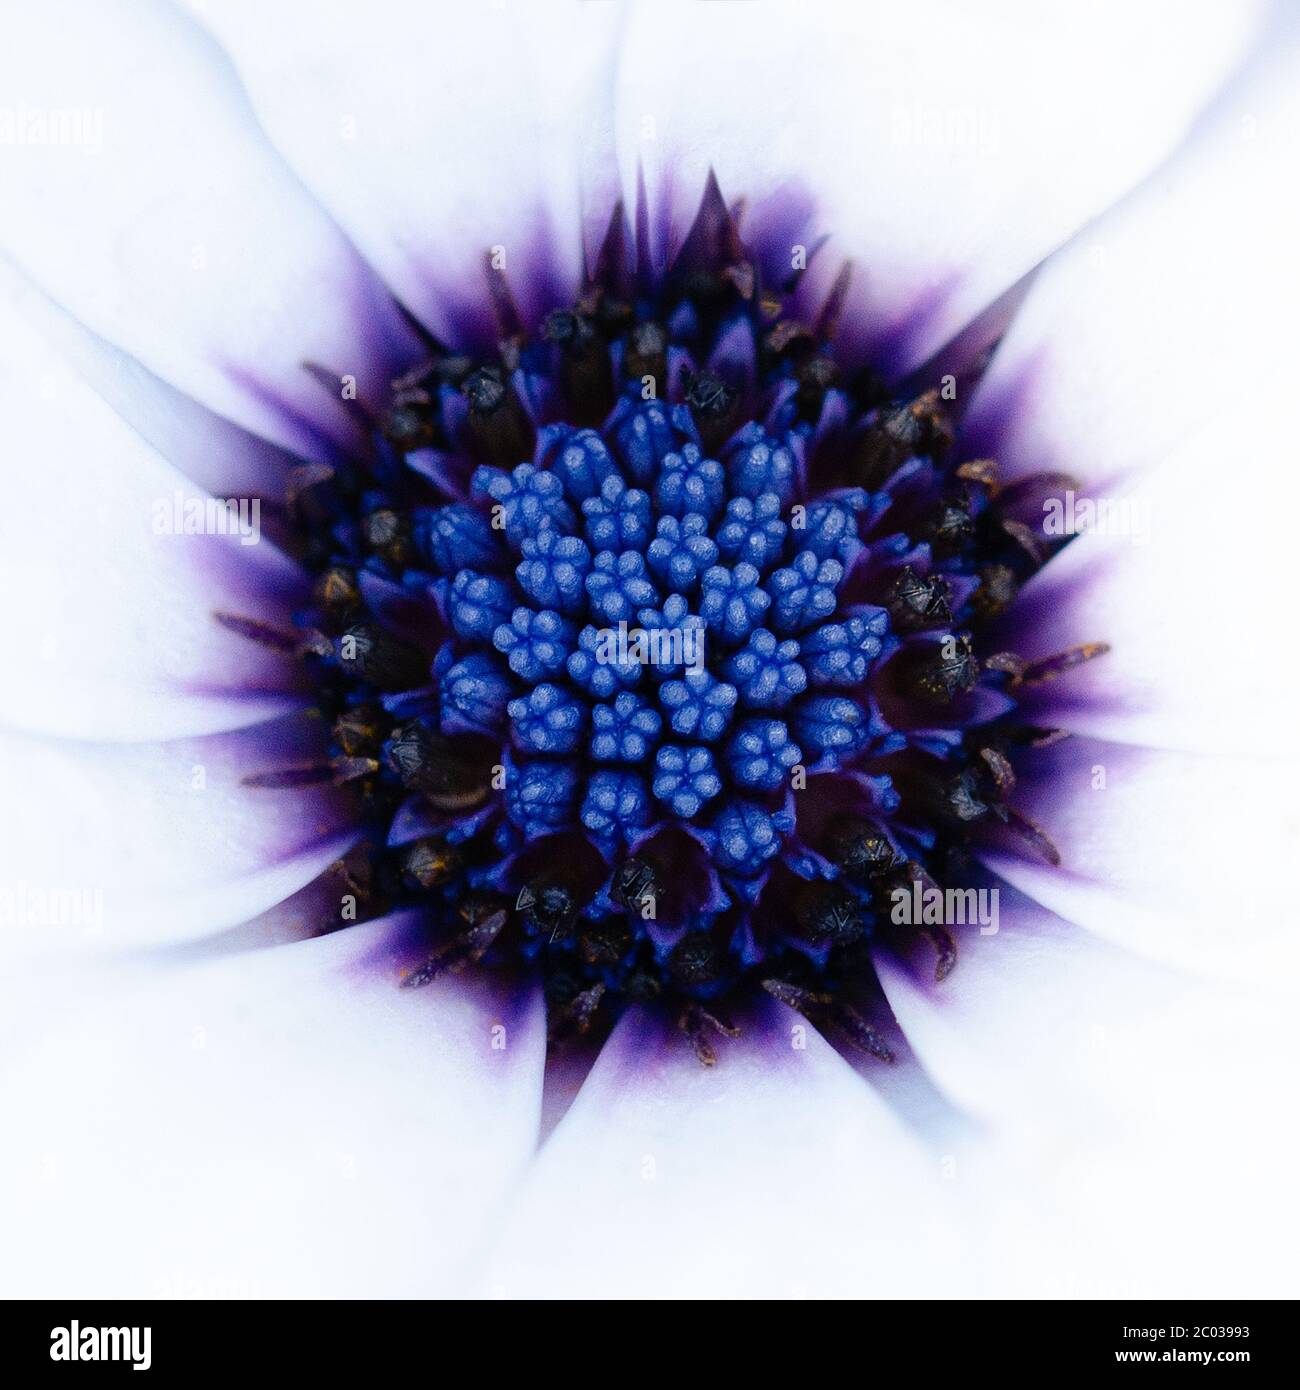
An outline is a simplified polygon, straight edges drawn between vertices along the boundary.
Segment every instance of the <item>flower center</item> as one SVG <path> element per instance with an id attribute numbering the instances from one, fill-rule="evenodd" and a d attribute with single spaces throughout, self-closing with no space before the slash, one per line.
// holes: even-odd
<path id="1" fill-rule="evenodd" d="M 471 964 L 540 973 L 555 1037 L 606 1028 L 631 1001 L 671 1006 L 704 1062 L 754 993 L 764 989 L 855 1045 L 888 1060 L 890 1050 L 872 1019 L 873 952 L 925 938 L 941 978 L 957 959 L 945 914 L 925 911 L 928 896 L 980 882 L 972 851 L 989 834 L 1012 835 L 1031 852 L 1054 858 L 1049 840 L 1011 807 L 1018 750 L 1057 736 L 1016 718 L 1018 690 L 1103 649 L 1087 647 L 1033 667 L 994 646 L 986 634 L 1052 550 L 1033 513 L 1059 478 L 1000 488 L 995 463 L 955 452 L 956 388 L 950 379 L 903 401 L 838 352 L 834 302 L 810 323 L 797 315 L 798 271 L 767 285 L 713 184 L 681 253 L 663 276 L 639 275 L 623 263 L 620 212 L 594 275 L 576 302 L 524 330 L 500 272 L 490 271 L 503 340 L 488 360 L 430 340 L 430 358 L 396 381 L 369 459 L 299 470 L 289 508 L 316 582 L 301 641 L 332 731 L 328 777 L 352 787 L 369 837 L 349 867 L 371 914 L 406 906 L 424 909 L 427 958 L 403 980 L 410 987 Z"/>

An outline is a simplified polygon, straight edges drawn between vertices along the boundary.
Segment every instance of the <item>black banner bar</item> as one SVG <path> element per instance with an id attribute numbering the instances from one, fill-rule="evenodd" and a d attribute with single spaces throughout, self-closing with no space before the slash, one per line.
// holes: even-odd
<path id="1" fill-rule="evenodd" d="M 533 1369 L 555 1375 L 557 1342 L 580 1359 L 585 1349 L 574 1343 L 574 1334 L 591 1327 L 606 1348 L 624 1320 L 639 1362 L 653 1342 L 642 1312 L 605 1304 L 598 1323 L 553 1309 L 564 1320 L 543 1338 L 520 1337 L 513 1321 L 520 1314 L 503 1303 L 489 1306 L 503 1321 L 499 1337 L 483 1338 L 485 1310 L 475 1310 L 463 1324 L 461 1307 L 421 1302 L 196 1302 L 39 1300 L 4 1304 L 3 1368 L 31 1376 L 154 1375 L 289 1372 L 374 1375 L 422 1366 L 429 1376 L 464 1365 L 476 1349 L 497 1374 L 503 1347 L 534 1361 Z M 717 1313 L 704 1305 L 700 1331 L 687 1327 L 693 1313 L 678 1307 L 671 1317 L 690 1339 L 677 1347 L 675 1362 L 713 1359 L 787 1354 L 807 1372 L 815 1365 L 853 1364 L 868 1378 L 881 1367 L 914 1364 L 928 1375 L 944 1367 L 982 1376 L 1016 1368 L 1050 1374 L 1108 1370 L 1140 1381 L 1154 1368 L 1205 1372 L 1230 1377 L 1262 1366 L 1283 1374 L 1294 1362 L 1294 1302 L 1198 1301 L 1149 1302 L 890 1302 L 873 1304 L 845 1321 L 842 1309 L 814 1304 L 784 1308 L 775 1346 L 770 1315 L 760 1312 L 751 1347 L 745 1345 L 746 1310 L 728 1309 L 725 1337 L 703 1335 Z M 614 1370 L 606 1354 L 600 1378 Z M 822 1339 L 818 1323 L 833 1316 Z"/>

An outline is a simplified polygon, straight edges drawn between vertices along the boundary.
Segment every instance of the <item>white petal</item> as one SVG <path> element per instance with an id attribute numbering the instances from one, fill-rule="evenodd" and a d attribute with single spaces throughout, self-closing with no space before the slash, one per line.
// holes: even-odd
<path id="1" fill-rule="evenodd" d="M 1291 623 L 1292 555 L 1280 528 L 1300 512 L 1300 449 L 1267 409 L 1258 414 L 1239 397 L 1229 397 L 1211 424 L 1200 429 L 1125 487 L 1074 500 L 1076 523 L 1097 528 L 1074 539 L 1026 586 L 997 641 L 1028 658 L 1042 658 L 1084 642 L 1106 641 L 1111 651 L 1028 692 L 1026 707 L 1034 720 L 1117 741 L 1203 752 L 1275 757 L 1293 752 L 1284 716 L 1300 680 L 1300 655 L 1287 636 Z M 1283 376 L 1258 380 L 1262 400 L 1287 389 Z M 1094 501 L 1108 509 L 1082 513 Z"/>
<path id="2" fill-rule="evenodd" d="M 400 923 L 361 925 L 325 938 L 216 961 L 64 976 L 35 991 L 40 1007 L 25 1009 L 7 1039 L 0 1093 L 9 1133 L 0 1158 L 7 1296 L 406 1297 L 458 1293 L 457 1271 L 532 1151 L 539 1116 L 544 1032 L 540 1001 L 472 994 L 459 980 L 410 991 L 397 988 L 397 966 L 405 948 Z"/>
<path id="3" fill-rule="evenodd" d="M 1292 1297 L 1299 1286 L 1291 1252 L 1300 1229 L 1290 1173 L 1272 1157 L 1292 1150 L 1300 1133 L 1294 1107 L 1287 1103 L 1297 1061 L 1291 1010 L 1283 1000 L 1263 1007 L 1257 997 L 1218 987 L 1211 991 L 1188 990 L 1161 1000 L 1121 1024 L 1106 1024 L 1096 1042 L 1095 1083 L 1113 1098 L 1124 1097 L 1125 1125 L 1100 1127 L 1081 1143 L 1057 1151 L 1043 1173 L 1044 1190 L 1055 1200 L 1060 1220 L 1055 1230 L 1036 1221 L 1039 1268 L 1047 1268 L 1053 1250 L 1067 1254 L 1053 1272 L 1063 1294 L 1076 1297 Z"/>
<path id="4" fill-rule="evenodd" d="M 796 1014 L 773 1008 L 766 1029 L 748 1042 L 721 1043 L 718 1066 L 703 1069 L 679 1033 L 634 1014 L 624 1015 L 570 1110 L 548 1141 L 513 1207 L 477 1286 L 485 1293 L 509 1297 L 739 1297 L 940 1295 L 960 1284 L 964 1256 L 956 1223 L 946 1203 L 941 1163 L 910 1136 L 871 1088 Z"/>
<path id="5" fill-rule="evenodd" d="M 1290 384 L 1272 379 L 1280 368 L 1290 369 L 1300 284 L 1293 250 L 1300 235 L 1300 200 L 1278 171 L 1290 165 L 1300 132 L 1300 36 L 1292 24 L 1213 111 L 1195 140 L 1157 177 L 1091 227 L 1049 263 L 1036 278 L 972 403 L 967 435 L 975 447 L 995 439 L 1000 463 L 1009 476 L 1059 467 L 1095 490 L 1157 462 L 1214 414 L 1230 410 L 1246 425 L 1251 412 L 1268 413 L 1270 393 Z"/>
<path id="6" fill-rule="evenodd" d="M 944 1087 L 986 1119 L 988 1138 L 953 1155 L 955 1195 L 982 1257 L 983 1295 L 1062 1298 L 1281 1295 L 1297 1285 L 1290 1253 L 1298 1226 L 1287 1171 L 1270 1156 L 1289 1151 L 1298 1136 L 1294 1108 L 1283 1103 L 1297 1059 L 1286 1004 L 1223 986 L 1195 986 L 1175 974 L 1138 971 L 1126 980 L 1116 954 L 1103 964 L 1059 926 L 1027 936 L 1008 951 L 997 936 L 976 948 L 973 979 L 957 968 L 936 997 L 887 965 L 882 975 L 890 999 L 916 1050 Z"/>
<path id="7" fill-rule="evenodd" d="M 48 298 L 8 264 L 0 262 L 0 316 L 7 336 L 17 335 L 25 341 L 33 330 L 49 343 L 47 351 L 56 353 L 140 435 L 150 448 L 204 490 L 221 497 L 258 497 L 274 503 L 283 499 L 290 472 L 303 461 L 299 457 L 243 429 L 199 403 L 90 330 Z M 265 514 L 262 522 L 274 524 Z"/>
<path id="8" fill-rule="evenodd" d="M 813 1035 L 796 1068 L 786 1050 L 794 1015 L 779 1015 L 766 1052 L 724 1056 L 715 1072 L 704 1072 L 680 1043 L 637 1020 L 626 1020 L 529 1176 L 473 1291 L 504 1297 L 1077 1297 L 1250 1292 L 1294 1284 L 1286 1250 L 1295 1225 L 1285 1195 L 1286 1173 L 1268 1158 L 1294 1142 L 1296 1121 L 1284 1105 L 1258 1116 L 1258 1092 L 1229 1082 L 1282 1041 L 1278 1016 L 1247 1011 L 1225 993 L 1218 1002 L 1227 1033 L 1204 1021 L 1204 994 L 1160 996 L 1156 1008 L 1126 1011 L 1102 998 L 1100 1026 L 1077 1007 L 1070 1015 L 1086 1033 L 1049 1116 L 1033 1108 L 1045 1095 L 1016 1095 L 1014 1106 L 971 1104 L 984 1123 L 922 1140 L 903 1133 L 875 1094 Z M 1009 988 L 988 1006 L 949 1010 L 945 1056 L 937 1043 L 939 1023 L 903 1009 L 927 1064 L 956 1093 L 956 1053 L 967 1048 L 966 1072 L 1001 1065 L 986 1025 Z M 1068 1058 L 1068 1028 L 1044 1038 L 1051 1055 Z M 1260 1240 L 1272 1208 L 1287 1232 L 1278 1242 Z M 1037 1046 L 1039 1016 L 1023 1020 L 1023 1050 Z"/>
<path id="9" fill-rule="evenodd" d="M 7 465 L 5 505 L 0 511 L 0 586 L 10 598 L 5 620 L 7 645 L 14 658 L 11 676 L 0 684 L 0 718 L 11 726 L 83 737 L 160 738 L 246 724 L 299 703 L 300 671 L 292 660 L 219 626 L 213 615 L 222 610 L 284 628 L 304 583 L 297 569 L 264 536 L 254 545 L 233 536 L 166 534 L 154 529 L 159 516 L 175 522 L 175 498 L 203 500 L 206 495 L 162 460 L 5 297 L 0 303 L 0 408 Z M 163 443 L 187 415 L 162 418 L 163 397 L 125 392 L 152 417 L 146 422 Z M 214 459 L 233 455 L 217 431 L 211 436 Z"/>
<path id="10" fill-rule="evenodd" d="M 816 212 L 809 234 L 830 233 L 833 242 L 813 262 L 814 279 L 825 285 L 845 257 L 853 258 L 874 341 L 898 370 L 914 365 L 941 345 L 1075 231 L 1147 175 L 1181 140 L 1199 111 L 1240 61 L 1263 7 L 1163 2 L 1072 8 L 1013 3 L 974 8 L 941 0 L 908 4 L 851 2 L 842 4 L 647 5 L 634 13 L 623 45 L 618 122 L 621 168 L 629 193 L 643 163 L 652 207 L 670 200 L 677 236 L 693 212 L 709 166 L 716 169 L 725 196 L 758 205 L 784 191 L 811 197 Z"/>
<path id="11" fill-rule="evenodd" d="M 1077 1140 L 1087 1129 L 1114 1122 L 1114 1096 L 1098 1083 L 1096 1054 L 1111 1029 L 1145 1014 L 1187 985 L 1176 977 L 1059 918 L 1004 883 L 997 886 L 997 913 L 988 924 L 952 927 L 958 950 L 957 967 L 940 983 L 933 979 L 933 955 L 918 950 L 915 960 L 901 962 L 887 952 L 876 952 L 876 965 L 888 999 L 907 1041 L 949 1096 L 965 1112 L 1015 1132 Z"/>
<path id="12" fill-rule="evenodd" d="M 6 945 L 29 951 L 57 951 L 65 956 L 192 939 L 244 921 L 288 897 L 334 861 L 355 838 L 348 803 L 328 788 L 273 789 L 242 786 L 245 775 L 310 762 L 320 749 L 319 721 L 293 714 L 262 726 L 161 744 L 85 744 L 0 736 L 4 771 L 0 799 L 0 881 L 16 900 L 4 917 Z M 71 920 L 57 919 L 62 902 Z"/>
<path id="13" fill-rule="evenodd" d="M 1063 918 L 1139 954 L 1172 963 L 1214 979 L 1248 981 L 1260 987 L 1287 988 L 1286 967 L 1297 964 L 1287 867 L 1300 855 L 1300 824 L 1293 807 L 1294 762 L 1166 752 L 1076 738 L 1036 753 L 1015 791 L 1014 805 L 1040 825 L 1061 853 L 1060 868 L 1007 852 L 984 856 L 1000 875 Z"/>
<path id="14" fill-rule="evenodd" d="M 397 349 L 411 346 L 390 303 L 349 244 L 265 143 L 234 75 L 211 40 L 171 7 L 152 3 L 124 8 L 72 0 L 12 15 L 0 62 L 0 88 L 23 98 L 14 107 L 15 142 L 5 148 L 5 178 L 0 188 L 0 243 L 58 302 L 154 372 L 219 412 L 287 446 L 322 453 L 355 437 L 342 405 L 302 369 L 305 360 L 357 377 L 363 393 L 380 389 Z"/>
<path id="15" fill-rule="evenodd" d="M 602 232 L 617 194 L 611 127 L 618 6 L 589 4 L 428 6 L 380 0 L 360 16 L 347 5 L 295 0 L 270 6 L 251 2 L 193 6 L 232 55 L 262 123 L 286 158 L 408 306 L 436 333 L 454 339 L 459 323 L 475 321 L 489 337 L 484 257 L 490 248 L 503 248 L 508 282 L 526 319 L 549 307 L 547 277 L 563 296 L 572 295 L 581 278 L 585 226 L 589 247 Z"/>

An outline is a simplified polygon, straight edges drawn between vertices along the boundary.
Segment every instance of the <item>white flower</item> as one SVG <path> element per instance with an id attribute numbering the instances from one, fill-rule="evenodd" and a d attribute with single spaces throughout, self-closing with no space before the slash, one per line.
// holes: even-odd
<path id="1" fill-rule="evenodd" d="M 1300 124 L 1297 31 L 1264 4 L 1025 4 L 352 5 L 47 3 L 8 14 L 0 63 L 0 404 L 5 673 L 0 681 L 0 1006 L 4 1292 L 14 1295 L 1214 1296 L 1294 1293 L 1290 987 L 1296 952 L 1291 522 L 1300 513 L 1290 404 L 1300 208 L 1291 172 Z M 960 966 L 940 984 L 883 951 L 876 966 L 907 1051 L 896 1068 L 854 1067 L 783 1005 L 706 1070 L 654 1016 L 627 1012 L 585 1079 L 576 1061 L 547 1074 L 541 997 L 450 978 L 402 991 L 403 921 L 379 920 L 312 937 L 329 867 L 356 835 L 343 807 L 306 788 L 267 795 L 240 783 L 250 766 L 289 765 L 311 740 L 300 667 L 211 619 L 214 610 L 289 627 L 300 575 L 273 540 L 156 535 L 153 504 L 183 495 L 280 495 L 287 470 L 356 444 L 357 422 L 302 364 L 352 376 L 366 400 L 420 349 L 393 296 L 435 335 L 489 324 L 480 268 L 485 247 L 535 256 L 515 291 L 529 323 L 576 283 L 618 197 L 665 213 L 646 230 L 661 253 L 680 241 L 709 171 L 761 221 L 800 192 L 832 239 L 809 266 L 809 291 L 824 291 L 845 257 L 859 267 L 844 320 L 899 381 L 943 352 L 967 361 L 997 343 L 962 427 L 966 441 L 992 440 L 1005 478 L 1056 468 L 1150 523 L 1082 534 L 1030 584 L 1009 620 L 1008 644 L 1031 660 L 1100 637 L 1111 654 L 1042 690 L 1040 719 L 1077 735 L 1043 754 L 1019 808 L 1051 831 L 1062 867 L 990 857 L 1006 884 L 997 934 L 962 933 Z"/>

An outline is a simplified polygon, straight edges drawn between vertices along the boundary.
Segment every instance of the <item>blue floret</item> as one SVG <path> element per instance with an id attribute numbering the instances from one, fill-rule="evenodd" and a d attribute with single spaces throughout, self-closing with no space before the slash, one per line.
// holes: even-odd
<path id="1" fill-rule="evenodd" d="M 654 796 L 667 804 L 674 814 L 684 819 L 695 817 L 706 803 L 722 791 L 722 782 L 709 749 L 701 746 L 664 745 L 658 751 L 653 787 Z"/>

